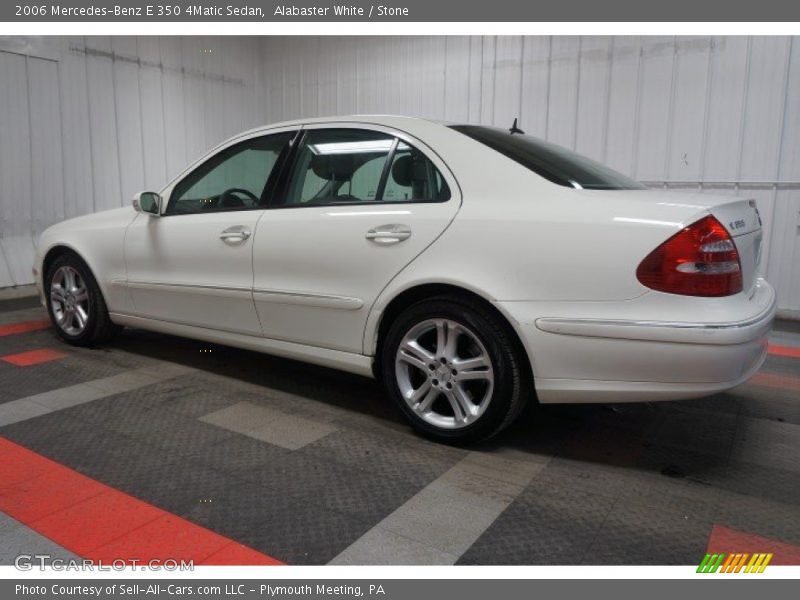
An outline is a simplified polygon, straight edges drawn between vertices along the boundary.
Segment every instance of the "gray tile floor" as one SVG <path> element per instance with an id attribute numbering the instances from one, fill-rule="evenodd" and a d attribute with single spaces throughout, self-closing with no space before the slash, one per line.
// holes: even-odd
<path id="1" fill-rule="evenodd" d="M 514 427 L 490 442 L 466 449 L 438 445 L 413 435 L 374 381 L 273 357 L 128 329 L 111 344 L 99 349 L 68 349 L 48 330 L 0 337 L 0 355 L 47 347 L 69 352 L 68 358 L 23 369 L 0 363 L 0 435 L 87 475 L 289 563 L 474 564 L 690 564 L 700 560 L 715 524 L 800 546 L 800 480 L 796 459 L 800 446 L 799 390 L 745 386 L 711 398 L 689 402 L 606 406 L 533 406 Z M 36 534 L 5 519 L 0 530 L 0 564 L 8 564 L 23 546 L 37 547 Z M 765 370 L 800 378 L 799 359 L 769 356 Z M 0 313 L 0 324 L 44 317 L 42 310 L 16 306 Z M 777 332 L 776 343 L 800 346 L 799 333 Z"/>
<path id="2" fill-rule="evenodd" d="M 21 557 L 21 565 L 31 565 L 35 567 L 41 564 L 50 564 L 52 560 L 69 561 L 79 561 L 81 557 L 74 554 L 37 533 L 31 529 L 0 512 L 0 565 L 14 565 L 16 557 Z"/>

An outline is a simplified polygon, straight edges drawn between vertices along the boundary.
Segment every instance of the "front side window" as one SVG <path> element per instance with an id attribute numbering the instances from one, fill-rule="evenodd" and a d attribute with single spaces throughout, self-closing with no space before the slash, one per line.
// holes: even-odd
<path id="1" fill-rule="evenodd" d="M 246 140 L 227 148 L 205 162 L 177 184 L 171 195 L 166 214 L 191 214 L 201 212 L 210 212 L 254 209 L 265 206 L 267 184 L 281 153 L 295 132 L 286 132 Z"/>
<path id="2" fill-rule="evenodd" d="M 448 200 L 451 194 L 442 176 L 429 159 L 409 145 L 386 133 L 357 129 L 320 129 L 307 131 L 289 179 L 283 204 L 287 206 L 303 206 L 401 201 L 410 202 L 433 202 Z"/>
<path id="3" fill-rule="evenodd" d="M 646 189 L 643 185 L 591 159 L 580 155 L 560 146 L 527 135 L 513 134 L 507 130 L 491 127 L 468 125 L 453 125 L 452 129 L 464 134 L 513 160 L 550 181 L 559 185 L 581 189 L 610 190 Z"/>

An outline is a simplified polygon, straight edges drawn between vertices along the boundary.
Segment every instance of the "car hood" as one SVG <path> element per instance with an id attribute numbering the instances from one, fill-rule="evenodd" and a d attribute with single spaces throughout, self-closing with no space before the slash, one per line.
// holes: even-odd
<path id="1" fill-rule="evenodd" d="M 50 226 L 41 234 L 37 246 L 38 261 L 54 245 L 63 244 L 69 246 L 74 239 L 89 235 L 97 231 L 111 231 L 118 229 L 121 235 L 126 227 L 135 219 L 138 214 L 131 206 L 102 211 L 68 219 Z"/>
<path id="2" fill-rule="evenodd" d="M 64 230 L 70 230 L 92 228 L 99 226 L 111 226 L 115 224 L 126 226 L 139 214 L 130 206 L 96 212 L 72 218 L 57 223 L 46 229 L 43 235 Z"/>

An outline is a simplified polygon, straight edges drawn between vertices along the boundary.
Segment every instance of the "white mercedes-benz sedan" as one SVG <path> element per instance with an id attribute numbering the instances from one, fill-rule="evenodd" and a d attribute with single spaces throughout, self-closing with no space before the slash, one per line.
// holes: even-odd
<path id="1" fill-rule="evenodd" d="M 543 403 L 652 401 L 704 396 L 737 386 L 761 367 L 775 310 L 775 291 L 759 276 L 762 230 L 756 203 L 749 199 L 650 190 L 600 164 L 520 131 L 389 116 L 355 116 L 287 122 L 242 133 L 215 148 L 158 192 L 142 192 L 126 207 L 72 219 L 47 229 L 41 236 L 35 273 L 43 301 L 61 338 L 80 346 L 105 340 L 121 326 L 137 327 L 270 353 L 381 379 L 402 412 L 417 430 L 436 439 L 463 442 L 487 438 L 513 421 L 529 398 Z"/>

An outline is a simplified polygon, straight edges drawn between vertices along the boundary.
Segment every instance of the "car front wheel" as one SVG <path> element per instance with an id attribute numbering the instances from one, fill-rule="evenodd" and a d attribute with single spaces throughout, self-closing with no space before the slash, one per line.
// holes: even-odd
<path id="1" fill-rule="evenodd" d="M 413 304 L 397 318 L 388 331 L 381 358 L 383 380 L 401 411 L 419 432 L 441 441 L 464 443 L 477 441 L 491 437 L 510 424 L 523 408 L 526 398 L 525 371 L 508 325 L 498 316 L 477 303 L 465 299 L 437 298 Z"/>
<path id="2" fill-rule="evenodd" d="M 48 269 L 45 278 L 45 291 L 47 299 L 47 306 L 50 318 L 61 338 L 74 345 L 84 346 L 108 340 L 119 328 L 111 322 L 102 294 L 93 275 L 87 265 L 75 254 L 65 253 L 55 259 Z"/>

